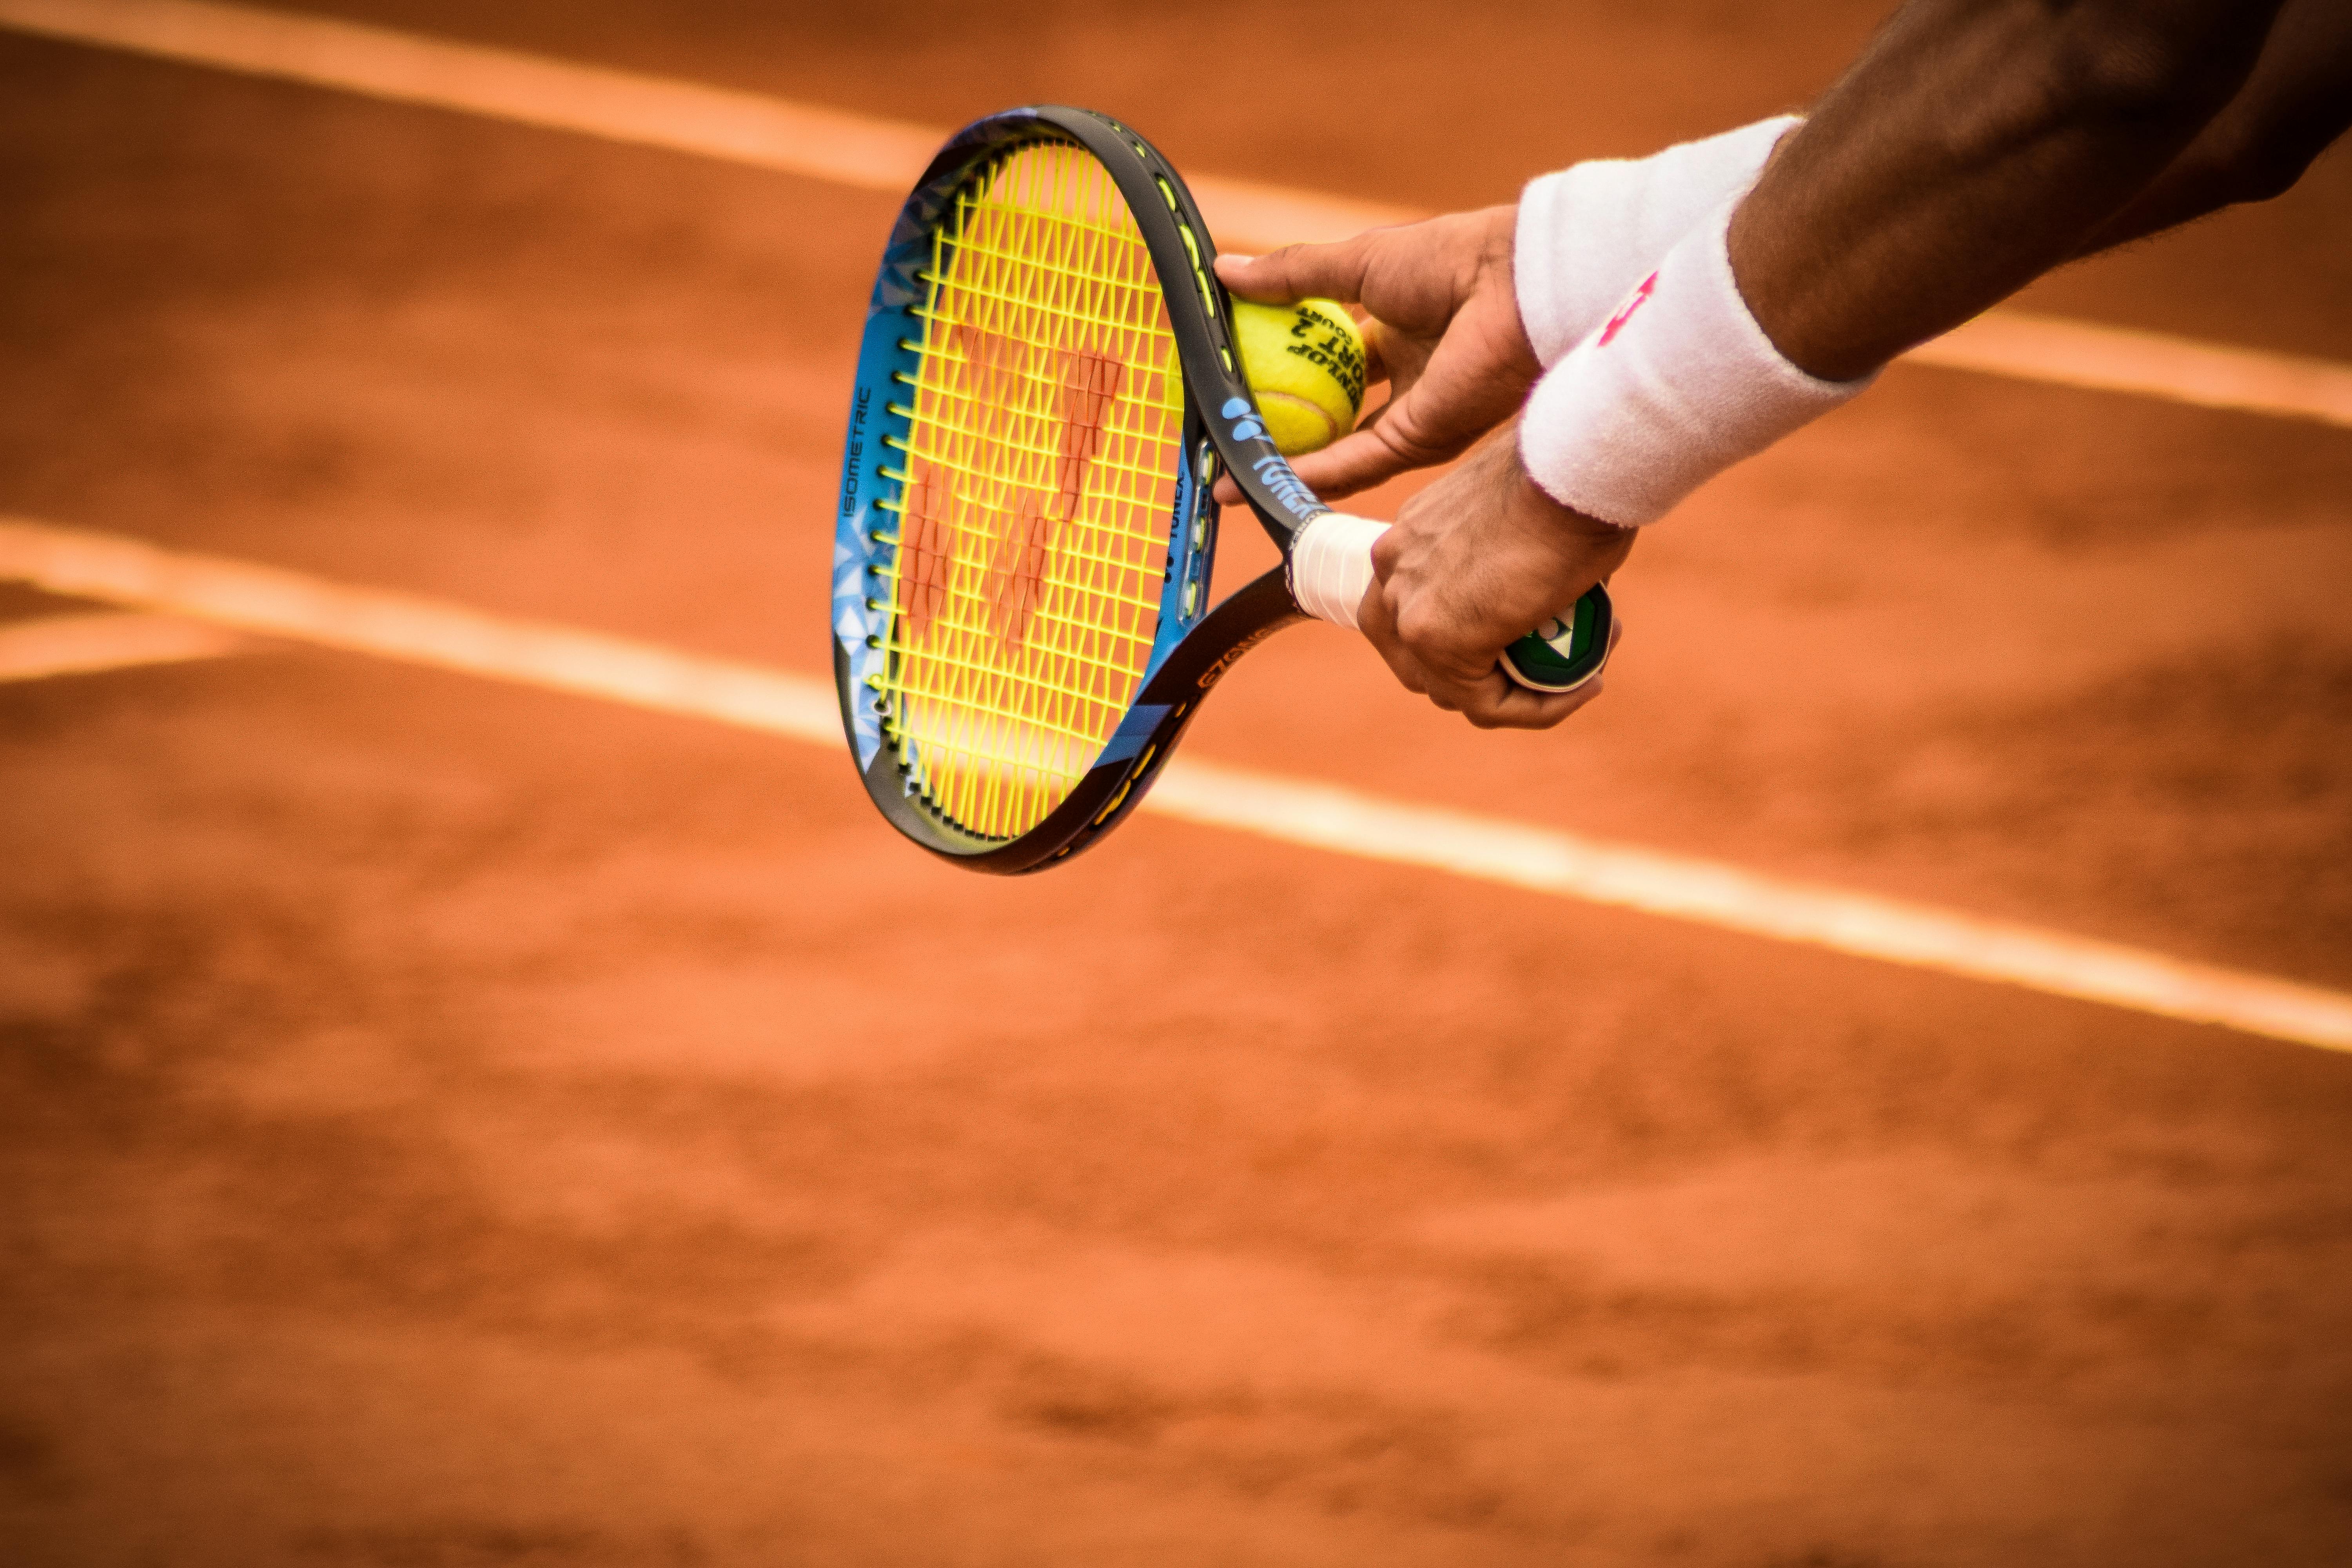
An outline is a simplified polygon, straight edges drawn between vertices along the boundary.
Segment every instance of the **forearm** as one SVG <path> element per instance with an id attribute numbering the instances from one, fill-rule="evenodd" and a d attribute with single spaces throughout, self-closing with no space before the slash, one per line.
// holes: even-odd
<path id="1" fill-rule="evenodd" d="M 2243 88 L 2155 181 L 2094 231 L 2076 249 L 2083 257 L 2194 220 L 2231 205 L 2267 200 L 2292 187 L 2313 160 L 2352 126 L 2352 6 L 2342 0 L 2287 0 Z"/>
<path id="2" fill-rule="evenodd" d="M 2075 253 L 2170 166 L 2242 88 L 2259 57 L 2280 0 L 2110 0 L 2062 6 L 2032 0 L 1913 0 L 1785 143 L 1733 221 L 1729 250 L 1740 289 L 1759 325 L 1791 363 L 1832 382 L 1862 376 L 1908 347 L 1965 321 Z"/>

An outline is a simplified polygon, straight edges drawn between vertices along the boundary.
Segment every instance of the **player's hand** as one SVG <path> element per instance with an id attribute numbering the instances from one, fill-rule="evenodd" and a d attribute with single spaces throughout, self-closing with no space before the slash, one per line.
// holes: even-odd
<path id="1" fill-rule="evenodd" d="M 1601 677 L 1570 693 L 1540 694 L 1512 683 L 1497 666 L 1504 648 L 1560 612 L 1613 572 L 1629 555 L 1635 534 L 1558 504 L 1528 477 L 1519 458 L 1514 425 L 1490 437 L 1461 465 L 1413 498 L 1372 548 L 1375 582 L 1360 608 L 1360 626 L 1404 685 L 1481 728 L 1549 729 L 1600 694 Z"/>
<path id="2" fill-rule="evenodd" d="M 1276 304 L 1321 296 L 1364 307 L 1372 319 L 1367 327 L 1368 382 L 1390 381 L 1391 399 L 1365 426 L 1293 464 L 1301 480 L 1326 500 L 1358 492 L 1405 471 L 1450 460 L 1517 411 L 1542 371 L 1519 319 L 1513 268 L 1517 206 L 1507 205 L 1362 234 L 1336 244 L 1289 247 L 1261 257 L 1219 256 L 1215 266 L 1221 281 L 1244 298 Z M 1216 499 L 1228 505 L 1242 499 L 1229 479 L 1221 479 Z"/>

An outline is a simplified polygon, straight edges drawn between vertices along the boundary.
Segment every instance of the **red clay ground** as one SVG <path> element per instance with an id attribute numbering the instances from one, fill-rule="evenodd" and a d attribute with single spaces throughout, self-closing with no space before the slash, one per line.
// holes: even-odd
<path id="1" fill-rule="evenodd" d="M 1142 820 L 1084 863 L 1015 885 L 937 868 L 875 820 L 838 755 L 549 696 L 305 652 L 0 689 L 1 1557 L 27 1564 L 1676 1563 L 1746 1568 L 2344 1563 L 2352 1543 L 2352 1059 Z M 2 37 L 0 508 L 818 670 L 841 390 L 889 199 L 667 155 Z M 1550 736 L 1480 736 L 1412 702 L 1338 633 L 1288 633 L 1227 682 L 1192 742 L 1202 754 L 1563 825 L 2319 980 L 2352 984 L 2352 433 L 1903 369 L 1867 399 L 1707 490 L 1619 579 L 1633 630 L 1603 704 Z M 1145 11 L 956 6 L 911 63 L 855 26 L 605 4 L 345 8 L 346 13 L 940 122 L 1045 95 L 1116 109 L 1192 167 L 1434 205 L 1496 199 L 1539 166 L 1711 129 L 1801 98 L 1853 48 L 1870 12 L 1674 6 L 1531 24 L 1504 5 Z M 2338 154 L 2294 198 L 2045 284 L 2042 306 L 2297 351 L 2352 355 L 2352 160 Z M 1190 84 L 1168 62 L 1241 37 L 1286 74 Z"/>

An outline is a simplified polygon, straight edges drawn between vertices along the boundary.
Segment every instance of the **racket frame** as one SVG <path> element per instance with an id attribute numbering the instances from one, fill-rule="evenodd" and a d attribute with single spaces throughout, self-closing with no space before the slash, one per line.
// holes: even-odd
<path id="1" fill-rule="evenodd" d="M 1105 114 L 1075 107 L 1045 104 L 996 112 L 961 130 L 937 153 L 898 216 L 873 291 L 852 401 L 835 544 L 833 618 L 834 665 L 845 732 L 866 788 L 887 819 L 917 844 L 968 869 L 1017 875 L 1054 866 L 1087 847 L 1135 809 L 1214 684 L 1244 652 L 1280 627 L 1305 618 L 1287 583 L 1289 555 L 1300 529 L 1329 510 L 1301 483 L 1271 440 L 1242 368 L 1225 291 L 1213 276 L 1214 247 L 1205 222 L 1179 173 L 1141 136 Z M 900 492 L 883 469 L 904 458 L 886 439 L 896 418 L 887 410 L 919 364 L 922 322 L 909 311 L 924 302 L 934 234 L 976 170 L 1027 144 L 1074 143 L 1102 164 L 1131 212 L 1160 283 L 1182 376 L 1186 402 L 1157 637 L 1135 698 L 1099 754 L 1045 819 L 1012 839 L 983 837 L 944 819 L 926 804 L 883 733 L 876 677 L 887 660 L 898 521 L 882 505 Z M 1209 494 L 1220 472 L 1229 474 L 1286 560 L 1215 605 L 1206 605 L 1220 510 Z"/>

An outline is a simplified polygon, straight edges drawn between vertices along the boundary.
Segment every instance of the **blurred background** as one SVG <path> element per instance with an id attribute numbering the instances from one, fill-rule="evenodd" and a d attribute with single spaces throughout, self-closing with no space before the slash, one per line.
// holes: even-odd
<path id="1" fill-rule="evenodd" d="M 2352 1543 L 2352 1058 L 1148 817 L 1067 869 L 1010 884 L 944 868 L 895 837 L 835 752 L 604 703 L 285 645 L 218 642 L 207 657 L 0 682 L 0 1551 L 20 1564 L 1669 1563 L 1750 1568 L 2345 1563 Z M 828 550 L 846 383 L 893 194 L 0 28 L 0 511 L 824 675 Z M 2352 985 L 2352 428 L 1903 364 L 1866 397 L 1711 485 L 1643 542 L 1617 585 L 1629 632 L 1602 702 L 1554 733 L 1478 734 L 1398 690 L 1360 642 L 1319 626 L 1285 633 L 1227 680 L 1187 744 L 1203 758 L 1595 835 L 2340 988 Z M 898 8 L 391 0 L 301 12 L 939 127 L 1040 99 L 1114 112 L 1191 171 L 1431 211 L 1508 201 L 1528 176 L 1799 108 L 1854 55 L 1884 5 L 912 5 Z M 2352 360 L 2352 155 L 2338 148 L 2289 196 L 2056 275 L 2019 301 L 2036 311 L 2281 353 Z M 107 607 L 0 585 L 0 632 Z M 1237 525 L 1222 585 L 1272 557 Z"/>

